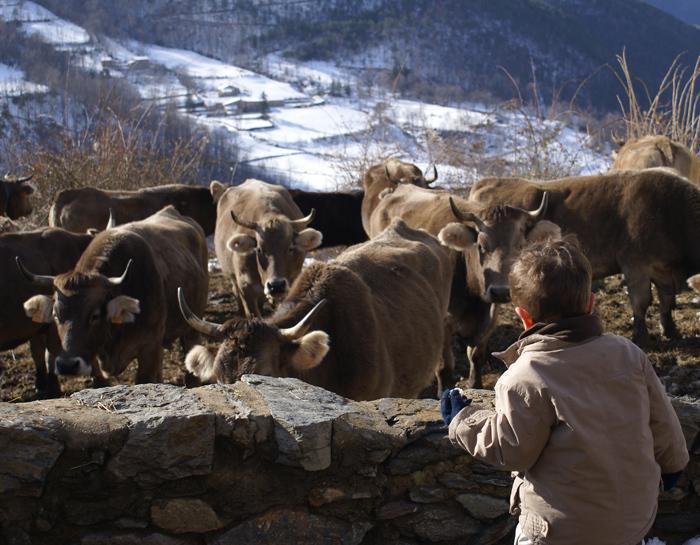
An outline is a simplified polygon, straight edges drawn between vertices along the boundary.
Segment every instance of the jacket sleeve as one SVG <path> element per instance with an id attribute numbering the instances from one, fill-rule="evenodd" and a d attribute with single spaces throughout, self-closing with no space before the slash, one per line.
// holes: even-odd
<path id="1" fill-rule="evenodd" d="M 496 388 L 496 410 L 486 410 L 477 406 L 465 408 L 454 418 L 449 427 L 449 436 L 452 442 L 460 446 L 476 458 L 504 470 L 524 472 L 533 466 L 539 457 L 549 438 L 551 429 L 555 422 L 554 410 L 549 401 L 542 397 L 541 392 L 529 392 L 524 388 L 497 383 Z"/>
<path id="2" fill-rule="evenodd" d="M 674 473 L 683 470 L 689 462 L 689 456 L 686 443 L 678 417 L 663 386 L 648 359 L 644 356 L 644 363 L 645 375 L 650 406 L 650 425 L 653 437 L 655 458 L 661 469 L 662 474 Z"/>

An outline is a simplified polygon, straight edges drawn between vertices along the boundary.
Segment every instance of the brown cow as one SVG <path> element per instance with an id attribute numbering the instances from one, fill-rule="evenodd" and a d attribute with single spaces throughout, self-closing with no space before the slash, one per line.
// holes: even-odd
<path id="1" fill-rule="evenodd" d="M 622 171 L 593 176 L 575 177 L 540 183 L 514 178 L 490 178 L 479 181 L 472 189 L 470 200 L 483 205 L 504 203 L 528 208 L 543 197 L 545 190 L 550 196 L 545 218 L 560 226 L 563 233 L 575 233 L 591 263 L 594 279 L 622 273 L 626 279 L 634 317 L 634 341 L 641 345 L 649 340 L 645 317 L 652 299 L 651 284 L 656 286 L 659 298 L 662 331 L 669 338 L 677 337 L 678 333 L 672 316 L 676 293 L 689 275 L 700 271 L 700 253 L 694 241 L 700 229 L 700 190 L 686 179 L 673 174 L 667 169 L 649 169 L 638 171 Z"/>
<path id="2" fill-rule="evenodd" d="M 371 239 L 369 222 L 373 212 L 380 201 L 382 196 L 393 190 L 398 186 L 408 184 L 424 188 L 428 188 L 430 184 L 437 180 L 437 169 L 432 165 L 432 174 L 427 179 L 416 165 L 401 161 L 395 158 L 390 158 L 382 163 L 372 166 L 364 173 L 362 182 L 364 193 L 362 204 L 362 223 L 366 233 Z"/>
<path id="3" fill-rule="evenodd" d="M 28 284 L 16 266 L 15 261 L 17 257 L 30 268 L 43 275 L 54 275 L 68 271 L 75 265 L 83 251 L 93 238 L 86 234 L 78 234 L 55 228 L 44 228 L 39 230 L 0 235 L 0 350 L 12 349 L 29 340 L 30 349 L 36 368 L 36 388 L 40 397 L 52 397 L 60 394 L 60 388 L 55 371 L 55 357 L 61 348 L 54 324 L 47 325 L 33 321 L 26 317 L 23 307 L 24 301 L 36 293 L 36 289 Z M 44 293 L 50 293 L 50 289 L 45 289 Z"/>
<path id="4" fill-rule="evenodd" d="M 448 301 L 451 266 L 447 253 L 435 238 L 423 231 L 412 229 L 398 219 L 380 237 L 348 249 L 334 263 L 316 263 L 303 270 L 273 316 L 266 319 L 233 319 L 220 326 L 198 319 L 182 301 L 183 314 L 198 331 L 222 341 L 215 358 L 205 347 L 196 347 L 187 355 L 186 366 L 204 381 L 234 382 L 247 373 L 299 378 L 347 397 L 360 400 L 388 397 L 415 397 L 428 386 L 440 368 L 445 349 L 444 324 Z"/>
<path id="5" fill-rule="evenodd" d="M 6 176 L 0 182 L 0 216 L 6 216 L 13 220 L 31 214 L 33 210 L 33 206 L 30 198 L 37 188 L 30 182 L 32 176 L 13 179 Z"/>
<path id="6" fill-rule="evenodd" d="M 36 275 L 19 266 L 35 284 L 54 291 L 53 297 L 38 295 L 27 300 L 23 307 L 32 320 L 48 323 L 55 321 L 61 339 L 62 353 L 55 360 L 60 374 L 92 374 L 98 384 L 109 376 L 121 373 L 134 358 L 138 359 L 137 383 L 160 382 L 162 378 L 162 347 L 169 345 L 178 337 L 187 351 L 198 339 L 183 320 L 178 308 L 177 287 L 184 286 L 188 297 L 200 312 L 206 306 L 208 283 L 206 240 L 202 228 L 192 219 L 182 215 L 172 206 L 168 206 L 147 219 L 122 225 L 98 234 L 83 253 L 72 271 L 56 276 Z"/>
<path id="7" fill-rule="evenodd" d="M 191 217 L 197 221 L 207 236 L 214 232 L 216 217 L 216 208 L 208 188 L 204 186 L 194 186 L 182 184 L 173 184 L 146 188 L 135 191 L 121 191 L 105 190 L 89 187 L 62 190 L 55 197 L 49 213 L 49 225 L 63 228 L 76 232 L 86 232 L 90 229 L 103 229 L 111 211 L 117 225 L 146 218 L 168 205 L 173 205 L 181 214 Z"/>
<path id="8" fill-rule="evenodd" d="M 215 236 L 215 249 L 222 271 L 230 278 L 241 309 L 249 317 L 260 316 L 265 299 L 274 304 L 287 294 L 289 287 L 301 270 L 307 252 L 319 246 L 322 241 L 322 233 L 308 227 L 314 216 L 313 212 L 304 217 L 287 190 L 283 187 L 252 179 L 248 179 L 241 186 L 227 187 L 217 181 L 211 182 L 210 191 L 217 205 L 217 222 Z"/>
<path id="9" fill-rule="evenodd" d="M 652 135 L 626 142 L 614 155 L 614 164 L 609 171 L 638 170 L 656 167 L 665 167 L 670 168 L 691 181 L 700 185 L 700 159 L 690 150 L 685 146 L 665 136 L 657 135 Z"/>
<path id="10" fill-rule="evenodd" d="M 544 237 L 557 236 L 557 228 L 550 223 L 539 221 L 546 201 L 535 212 L 501 207 L 490 209 L 473 205 L 444 191 L 424 189 L 404 184 L 383 197 L 370 218 L 370 232 L 374 236 L 381 232 L 392 218 L 401 217 L 413 228 L 422 228 L 435 235 L 453 251 L 454 272 L 449 310 L 452 333 L 458 335 L 468 346 L 469 371 L 468 384 L 473 387 L 481 387 L 481 370 L 486 357 L 486 346 L 494 325 L 495 304 L 508 301 L 507 276 L 512 262 L 517 256 L 517 252 L 506 248 L 520 248 L 526 243 Z M 454 221 L 464 219 L 466 214 L 472 214 L 471 219 L 463 225 Z"/>

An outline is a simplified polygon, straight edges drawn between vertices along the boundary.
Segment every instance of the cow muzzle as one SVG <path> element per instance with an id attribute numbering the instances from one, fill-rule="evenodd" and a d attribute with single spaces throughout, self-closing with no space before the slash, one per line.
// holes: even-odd
<path id="1" fill-rule="evenodd" d="M 76 357 L 58 356 L 56 359 L 56 366 L 59 374 L 64 375 L 90 375 L 92 372 L 92 367 L 81 357 Z"/>
<path id="2" fill-rule="evenodd" d="M 280 279 L 278 278 L 267 281 L 265 285 L 264 291 L 267 298 L 272 301 L 277 301 L 286 295 L 288 288 L 288 283 L 286 279 Z"/>
<path id="3" fill-rule="evenodd" d="M 510 302 L 510 290 L 508 286 L 489 286 L 486 292 L 486 298 L 489 302 L 498 304 L 502 303 L 506 303 Z"/>

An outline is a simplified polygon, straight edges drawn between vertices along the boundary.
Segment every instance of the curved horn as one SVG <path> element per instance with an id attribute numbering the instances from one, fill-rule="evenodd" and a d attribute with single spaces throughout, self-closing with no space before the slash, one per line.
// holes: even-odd
<path id="1" fill-rule="evenodd" d="M 119 285 L 123 282 L 127 275 L 133 260 L 129 259 L 125 268 L 124 271 L 120 277 L 110 277 L 107 279 L 110 284 L 114 286 L 118 286 Z"/>
<path id="2" fill-rule="evenodd" d="M 55 276 L 41 275 L 37 275 L 32 273 L 25 268 L 20 259 L 19 256 L 15 256 L 15 261 L 18 268 L 21 273 L 27 280 L 36 285 L 40 287 L 53 287 Z"/>
<path id="3" fill-rule="evenodd" d="M 455 217 L 459 220 L 463 222 L 470 222 L 474 223 L 479 231 L 483 231 L 486 227 L 483 221 L 476 215 L 470 212 L 466 213 L 460 210 L 456 205 L 452 197 L 450 195 L 449 200 L 451 209 Z"/>
<path id="4" fill-rule="evenodd" d="M 538 220 L 543 216 L 546 211 L 548 204 L 549 195 L 547 191 L 545 191 L 542 196 L 542 200 L 538 208 L 532 211 L 528 211 L 528 213 L 533 219 Z"/>
<path id="5" fill-rule="evenodd" d="M 13 178 L 9 177 L 9 173 L 4 175 L 3 180 L 3 181 L 15 183 L 23 183 L 32 179 L 34 175 L 24 176 L 26 177 Z"/>
<path id="6" fill-rule="evenodd" d="M 289 328 L 280 329 L 280 334 L 285 337 L 292 340 L 297 339 L 306 333 L 315 315 L 324 307 L 327 302 L 327 299 L 322 299 L 308 312 L 304 318 L 294 326 Z"/>
<path id="7" fill-rule="evenodd" d="M 253 222 L 249 222 L 241 220 L 235 215 L 233 211 L 230 211 L 231 216 L 233 220 L 236 224 L 245 228 L 250 229 L 255 231 L 259 230 L 257 224 Z"/>
<path id="8" fill-rule="evenodd" d="M 305 217 L 295 220 L 290 220 L 290 222 L 294 228 L 294 229 L 298 231 L 305 228 L 312 222 L 315 217 L 315 213 L 316 213 L 314 208 L 312 208 L 310 213 Z"/>
<path id="9" fill-rule="evenodd" d="M 109 208 L 109 214 L 108 221 L 105 227 L 105 230 L 113 229 L 116 225 L 116 221 L 115 221 L 113 213 L 112 208 Z"/>
<path id="10" fill-rule="evenodd" d="M 207 336 L 212 337 L 218 336 L 221 331 L 221 326 L 217 324 L 210 322 L 204 320 L 195 315 L 186 302 L 183 289 L 178 287 L 177 292 L 179 307 L 183 317 L 187 324 L 195 330 Z"/>
<path id="11" fill-rule="evenodd" d="M 425 179 L 426 184 L 430 184 L 434 182 L 438 179 L 438 175 L 436 167 L 433 163 L 428 169 L 429 172 L 432 168 L 432 174 L 430 177 L 426 176 L 424 176 L 424 181 Z"/>

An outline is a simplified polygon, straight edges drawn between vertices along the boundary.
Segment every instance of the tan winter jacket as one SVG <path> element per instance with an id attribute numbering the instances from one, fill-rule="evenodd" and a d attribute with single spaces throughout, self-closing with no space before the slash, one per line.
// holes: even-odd
<path id="1" fill-rule="evenodd" d="M 685 468 L 689 458 L 680 424 L 663 387 L 644 353 L 630 341 L 617 336 L 597 334 L 580 342 L 569 342 L 556 335 L 531 334 L 498 355 L 509 367 L 496 384 L 496 411 L 470 406 L 459 412 L 449 427 L 449 437 L 475 457 L 502 469 L 517 472 L 511 496 L 511 513 L 518 516 L 525 534 L 538 544 L 561 545 L 636 545 L 647 533 L 655 520 L 661 474 L 678 472 Z"/>

